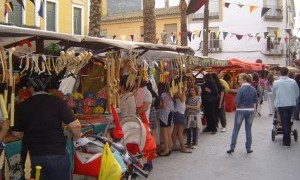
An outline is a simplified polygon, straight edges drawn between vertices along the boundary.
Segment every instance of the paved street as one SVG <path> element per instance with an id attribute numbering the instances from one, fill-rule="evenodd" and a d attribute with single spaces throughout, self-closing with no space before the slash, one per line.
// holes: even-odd
<path id="1" fill-rule="evenodd" d="M 252 149 L 255 151 L 251 154 L 247 154 L 245 148 L 245 139 L 244 122 L 242 125 L 239 135 L 237 145 L 235 151 L 231 156 L 226 153 L 229 148 L 231 135 L 233 126 L 233 122 L 234 112 L 226 114 L 227 118 L 227 132 L 223 133 L 219 132 L 214 135 L 207 133 L 201 133 L 199 140 L 199 144 L 192 154 L 186 154 L 178 152 L 174 152 L 168 157 L 159 157 L 154 160 L 154 169 L 151 173 L 149 179 L 154 180 L 192 180 L 196 179 L 207 180 L 289 180 L 295 180 L 300 178 L 300 146 L 298 142 L 295 142 L 293 136 L 290 149 L 279 146 L 282 140 L 282 135 L 277 135 L 274 142 L 271 140 L 272 120 L 273 118 L 268 115 L 267 104 L 265 101 L 262 108 L 262 117 L 255 117 L 252 128 L 252 139 L 253 137 Z M 295 121 L 293 128 L 300 130 L 300 121 Z"/>

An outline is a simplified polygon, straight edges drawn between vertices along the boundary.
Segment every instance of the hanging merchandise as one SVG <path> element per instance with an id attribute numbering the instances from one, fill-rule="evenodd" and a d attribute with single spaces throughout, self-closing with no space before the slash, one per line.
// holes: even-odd
<path id="1" fill-rule="evenodd" d="M 119 107 L 120 101 L 118 90 L 119 90 L 120 79 L 119 75 L 120 71 L 120 67 L 121 61 L 120 54 L 116 52 L 108 52 L 106 56 L 106 68 L 107 73 L 106 77 L 107 81 L 107 96 L 106 111 L 110 113 L 111 111 L 111 105 L 113 105 L 115 107 Z"/>

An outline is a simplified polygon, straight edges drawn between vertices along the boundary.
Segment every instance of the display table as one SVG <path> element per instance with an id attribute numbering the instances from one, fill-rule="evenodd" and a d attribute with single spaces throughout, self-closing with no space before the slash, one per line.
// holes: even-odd
<path id="1" fill-rule="evenodd" d="M 227 93 L 225 97 L 225 111 L 228 112 L 232 112 L 236 110 L 235 101 L 236 94 L 234 93 Z"/>
<path id="2" fill-rule="evenodd" d="M 21 170 L 22 172 L 21 164 L 20 160 L 21 160 L 20 154 L 21 152 L 22 144 L 21 140 L 20 140 L 13 136 L 9 134 L 4 138 L 5 145 L 6 143 L 5 150 L 5 154 L 8 160 L 8 161 L 10 168 L 10 179 L 17 179 L 15 180 L 21 179 Z M 104 115 L 97 115 L 91 114 L 93 115 L 79 115 L 75 116 L 80 120 L 82 126 L 82 130 L 81 128 L 83 134 L 98 134 L 104 132 L 107 125 L 107 121 Z M 74 148 L 72 140 L 71 141 L 70 131 L 66 130 L 65 129 L 65 134 L 67 138 L 67 148 L 70 153 L 71 169 L 73 169 L 73 156 L 75 152 L 75 148 Z"/>

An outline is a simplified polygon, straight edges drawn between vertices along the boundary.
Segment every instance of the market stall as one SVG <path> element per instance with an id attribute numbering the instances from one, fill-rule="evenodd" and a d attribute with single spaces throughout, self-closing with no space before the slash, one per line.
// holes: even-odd
<path id="1" fill-rule="evenodd" d="M 81 121 L 83 133 L 93 133 L 97 134 L 104 131 L 107 124 L 107 113 L 111 113 L 110 104 L 117 108 L 120 104 L 118 91 L 120 86 L 120 77 L 124 75 L 132 77 L 126 83 L 128 87 L 133 87 L 137 74 L 141 75 L 148 76 L 147 67 L 152 66 L 149 74 L 153 79 L 155 78 L 161 83 L 167 83 L 172 82 L 172 92 L 175 93 L 180 90 L 183 82 L 182 77 L 187 68 L 182 68 L 185 63 L 186 58 L 185 54 L 192 55 L 193 51 L 190 48 L 177 46 L 167 46 L 148 43 L 142 43 L 122 41 L 84 36 L 71 35 L 62 33 L 58 33 L 39 30 L 0 25 L 0 40 L 1 51 L 2 82 L 10 77 L 9 81 L 2 83 L 2 87 L 10 84 L 11 90 L 7 93 L 1 92 L 4 96 L 5 104 L 12 101 L 10 111 L 11 126 L 13 126 L 13 116 L 14 102 L 18 103 L 28 97 L 27 89 L 23 89 L 23 78 L 33 76 L 37 76 L 42 79 L 51 78 L 52 94 L 63 98 L 76 114 L 77 118 Z M 21 142 L 11 136 L 7 136 L 5 140 L 7 144 L 6 154 L 10 168 L 8 173 L 11 178 L 18 179 L 21 173 L 20 163 L 20 156 Z M 84 78 L 88 78 L 90 81 L 99 82 L 98 88 L 94 89 L 85 88 Z M 14 91 L 17 95 L 16 102 L 14 99 L 8 100 L 8 96 L 15 98 Z M 101 74 L 91 74 L 92 68 Z M 69 138 L 69 149 L 72 149 Z M 9 67 L 4 66 L 9 61 Z M 175 84 L 175 77 L 179 80 Z M 178 68 L 178 73 L 173 70 Z M 122 65 L 122 72 L 119 71 Z M 15 91 L 11 88 L 15 86 Z M 65 134 L 68 135 L 67 129 Z"/>

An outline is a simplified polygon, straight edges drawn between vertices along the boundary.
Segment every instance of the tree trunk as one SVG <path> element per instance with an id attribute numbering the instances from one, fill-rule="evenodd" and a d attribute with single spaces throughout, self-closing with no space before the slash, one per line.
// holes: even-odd
<path id="1" fill-rule="evenodd" d="M 209 1 L 207 0 L 205 3 L 204 15 L 203 28 L 203 56 L 208 56 L 208 44 L 209 46 L 208 42 L 209 26 Z"/>
<path id="2" fill-rule="evenodd" d="M 187 4 L 185 0 L 180 0 L 180 4 L 179 5 L 181 12 L 181 22 L 180 20 L 181 26 L 181 46 L 186 46 L 188 45 L 187 38 L 187 11 L 186 13 L 187 8 Z"/>
<path id="3" fill-rule="evenodd" d="M 155 0 L 143 0 L 143 14 L 144 32 L 144 42 L 156 43 L 157 42 L 156 37 L 156 24 L 155 7 Z"/>
<path id="4" fill-rule="evenodd" d="M 89 32 L 88 34 L 89 36 L 100 37 L 101 21 L 101 1 L 103 0 L 90 0 L 90 9 L 89 26 Z"/>

